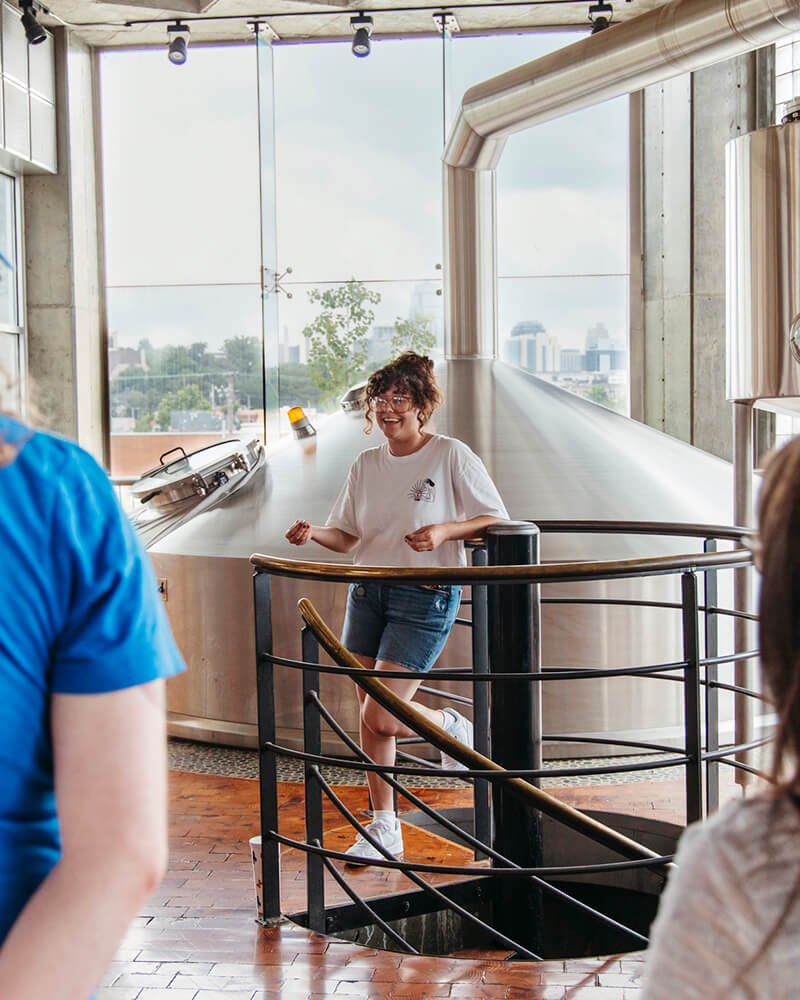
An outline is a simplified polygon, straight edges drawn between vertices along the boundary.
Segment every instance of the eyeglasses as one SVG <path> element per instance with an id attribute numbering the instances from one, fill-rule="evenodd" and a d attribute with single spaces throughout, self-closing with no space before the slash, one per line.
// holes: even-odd
<path id="1" fill-rule="evenodd" d="M 391 408 L 394 412 L 403 413 L 407 411 L 411 408 L 412 402 L 410 396 L 399 395 L 395 395 L 390 397 L 373 397 L 372 404 L 376 411 L 381 411 Z"/>

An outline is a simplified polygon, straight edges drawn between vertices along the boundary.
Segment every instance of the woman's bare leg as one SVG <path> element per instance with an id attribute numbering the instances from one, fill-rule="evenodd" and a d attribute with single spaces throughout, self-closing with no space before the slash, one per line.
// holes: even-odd
<path id="1" fill-rule="evenodd" d="M 360 720 L 361 747 L 376 764 L 394 766 L 396 755 L 396 738 L 415 735 L 412 731 L 368 695 L 359 688 L 359 697 L 361 705 Z M 398 672 L 397 678 L 380 678 L 391 690 L 405 701 L 410 703 L 425 676 L 388 661 L 379 660 L 370 662 L 359 656 L 360 661 L 377 669 Z M 392 788 L 374 772 L 367 772 L 367 779 L 374 810 L 390 810 L 394 808 Z M 414 707 L 430 721 L 437 725 L 442 725 L 444 718 L 442 712 L 414 701 Z"/>

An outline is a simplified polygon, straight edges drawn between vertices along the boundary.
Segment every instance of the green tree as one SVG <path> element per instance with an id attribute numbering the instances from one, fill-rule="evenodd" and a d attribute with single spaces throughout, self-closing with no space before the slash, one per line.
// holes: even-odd
<path id="1" fill-rule="evenodd" d="M 156 424 L 157 430 L 164 431 L 169 430 L 171 414 L 174 411 L 201 410 L 209 410 L 211 406 L 196 384 L 189 384 L 185 388 L 167 393 L 160 402 L 156 415 Z"/>
<path id="2" fill-rule="evenodd" d="M 323 290 L 313 289 L 308 293 L 310 301 L 320 304 L 322 308 L 315 320 L 304 328 L 303 333 L 308 345 L 307 351 L 309 372 L 312 380 L 320 389 L 323 403 L 331 403 L 351 385 L 364 377 L 364 369 L 368 354 L 367 337 L 374 320 L 374 313 L 370 306 L 380 303 L 380 293 L 370 290 L 361 282 L 352 279 L 344 284 Z"/>
<path id="3" fill-rule="evenodd" d="M 312 379 L 307 365 L 295 362 L 288 362 L 280 366 L 280 395 L 282 404 L 319 408 L 322 390 Z"/>
<path id="4" fill-rule="evenodd" d="M 624 406 L 622 402 L 613 400 L 610 396 L 605 386 L 599 385 L 592 385 L 586 393 L 585 398 L 589 399 L 609 409 L 614 410 L 619 412 L 623 410 Z"/>
<path id="5" fill-rule="evenodd" d="M 435 347 L 436 339 L 435 333 L 432 328 L 432 321 L 430 316 L 419 313 L 410 318 L 406 319 L 399 317 L 395 320 L 395 332 L 391 340 L 391 357 L 395 358 L 402 353 L 412 351 L 422 355 L 428 355 Z"/>
<path id="6" fill-rule="evenodd" d="M 226 373 L 232 373 L 234 377 L 234 394 L 240 404 L 250 407 L 260 407 L 262 400 L 264 374 L 262 367 L 263 361 L 261 339 L 254 336 L 239 335 L 225 340 L 223 344 L 223 363 Z"/>

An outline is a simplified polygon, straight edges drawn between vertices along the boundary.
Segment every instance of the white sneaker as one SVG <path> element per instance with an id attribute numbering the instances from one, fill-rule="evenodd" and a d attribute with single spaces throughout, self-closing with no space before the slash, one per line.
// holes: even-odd
<path id="1" fill-rule="evenodd" d="M 468 747 L 473 748 L 473 723 L 451 708 L 443 709 L 444 721 L 443 727 L 446 733 Z M 468 770 L 466 766 L 443 751 L 441 751 L 441 767 L 450 770 Z"/>
<path id="2" fill-rule="evenodd" d="M 383 818 L 372 822 L 366 828 L 370 835 L 396 859 L 402 859 L 404 850 L 400 823 L 396 818 L 393 825 Z M 348 856 L 348 865 L 366 864 L 376 860 L 380 861 L 387 860 L 382 854 L 359 833 L 353 845 L 345 852 Z"/>

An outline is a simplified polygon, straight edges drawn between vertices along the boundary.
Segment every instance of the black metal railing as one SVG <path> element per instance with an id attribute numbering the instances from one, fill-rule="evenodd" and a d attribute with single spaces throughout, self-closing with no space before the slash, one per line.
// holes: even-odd
<path id="1" fill-rule="evenodd" d="M 576 810 L 570 810 L 538 788 L 542 777 L 607 775 L 679 766 L 684 770 L 687 823 L 700 818 L 719 804 L 719 766 L 726 765 L 745 773 L 759 773 L 751 764 L 736 758 L 763 745 L 765 739 L 720 747 L 718 691 L 731 691 L 759 700 L 760 693 L 720 681 L 719 667 L 758 656 L 756 648 L 720 653 L 719 622 L 727 617 L 754 621 L 753 613 L 719 606 L 718 574 L 750 565 L 749 553 L 742 549 L 718 551 L 718 542 L 741 544 L 744 529 L 709 526 L 550 521 L 537 523 L 540 531 L 682 536 L 703 539 L 703 553 L 589 563 L 501 565 L 516 559 L 496 544 L 474 549 L 470 568 L 419 570 L 316 564 L 253 555 L 258 689 L 264 918 L 280 917 L 279 844 L 307 854 L 307 925 L 320 932 L 337 925 L 325 904 L 325 873 L 339 886 L 365 921 L 378 927 L 403 950 L 415 950 L 389 923 L 398 915 L 391 900 L 363 900 L 338 866 L 347 856 L 324 847 L 323 806 L 325 799 L 384 856 L 375 866 L 400 871 L 416 888 L 416 893 L 402 899 L 401 914 L 447 906 L 497 944 L 521 957 L 538 958 L 536 934 L 513 933 L 523 915 L 534 913 L 542 894 L 554 896 L 640 947 L 647 937 L 553 884 L 558 877 L 647 868 L 661 874 L 671 858 L 643 848 Z M 276 655 L 272 642 L 271 577 L 275 576 L 335 582 L 369 579 L 414 583 L 441 581 L 471 585 L 471 619 L 458 619 L 472 634 L 472 668 L 435 669 L 434 679 L 471 682 L 476 748 L 462 755 L 447 748 L 469 770 L 448 772 L 408 752 L 409 743 L 422 740 L 438 746 L 443 735 L 423 719 L 402 718 L 419 736 L 400 743 L 394 767 L 378 766 L 366 756 L 321 698 L 320 677 L 326 673 L 352 678 L 391 710 L 406 711 L 385 701 L 380 678 L 393 675 L 388 671 L 366 671 L 329 634 L 311 605 L 303 600 L 302 660 Z M 610 737 L 543 733 L 538 709 L 541 684 L 614 677 L 650 678 L 683 685 L 683 745 Z M 543 666 L 540 659 L 539 608 L 548 604 L 615 606 L 680 612 L 681 659 L 674 662 L 603 668 Z M 399 797 L 434 820 L 489 865 L 481 868 L 397 861 L 379 846 L 325 778 L 322 769 L 327 766 L 380 773 Z M 540 813 L 548 814 L 624 856 L 624 861 L 547 868 L 536 853 L 515 857 L 515 824 L 538 823 Z M 680 576 L 680 601 L 598 596 L 541 596 L 540 589 L 556 583 L 650 578 L 667 574 Z M 469 834 L 398 781 L 399 777 L 427 779 L 433 774 L 470 780 L 474 789 L 474 834 Z M 302 751 L 283 745 L 276 738 L 273 666 L 302 671 L 304 744 Z M 277 757 L 302 759 L 305 772 L 305 838 L 284 837 L 278 830 Z M 668 755 L 659 759 L 564 768 L 542 767 L 541 743 L 579 743 Z M 496 712 L 503 689 L 519 700 L 521 691 L 536 691 L 535 697 L 522 698 L 523 714 L 533 714 L 521 760 L 503 760 L 502 768 L 488 758 L 490 742 L 495 749 L 503 743 L 503 728 L 490 712 L 490 699 Z M 490 925 L 469 908 L 485 879 L 495 880 L 509 900 L 498 910 L 512 914 L 503 926 Z M 341 757 L 322 753 L 322 722 L 343 745 Z M 457 886 L 435 887 L 425 880 L 431 874 L 463 876 Z M 507 809 L 501 827 L 508 836 L 492 839 L 492 810 Z M 319 637 L 334 663 L 320 663 Z M 521 624 L 526 641 L 519 642 Z"/>

